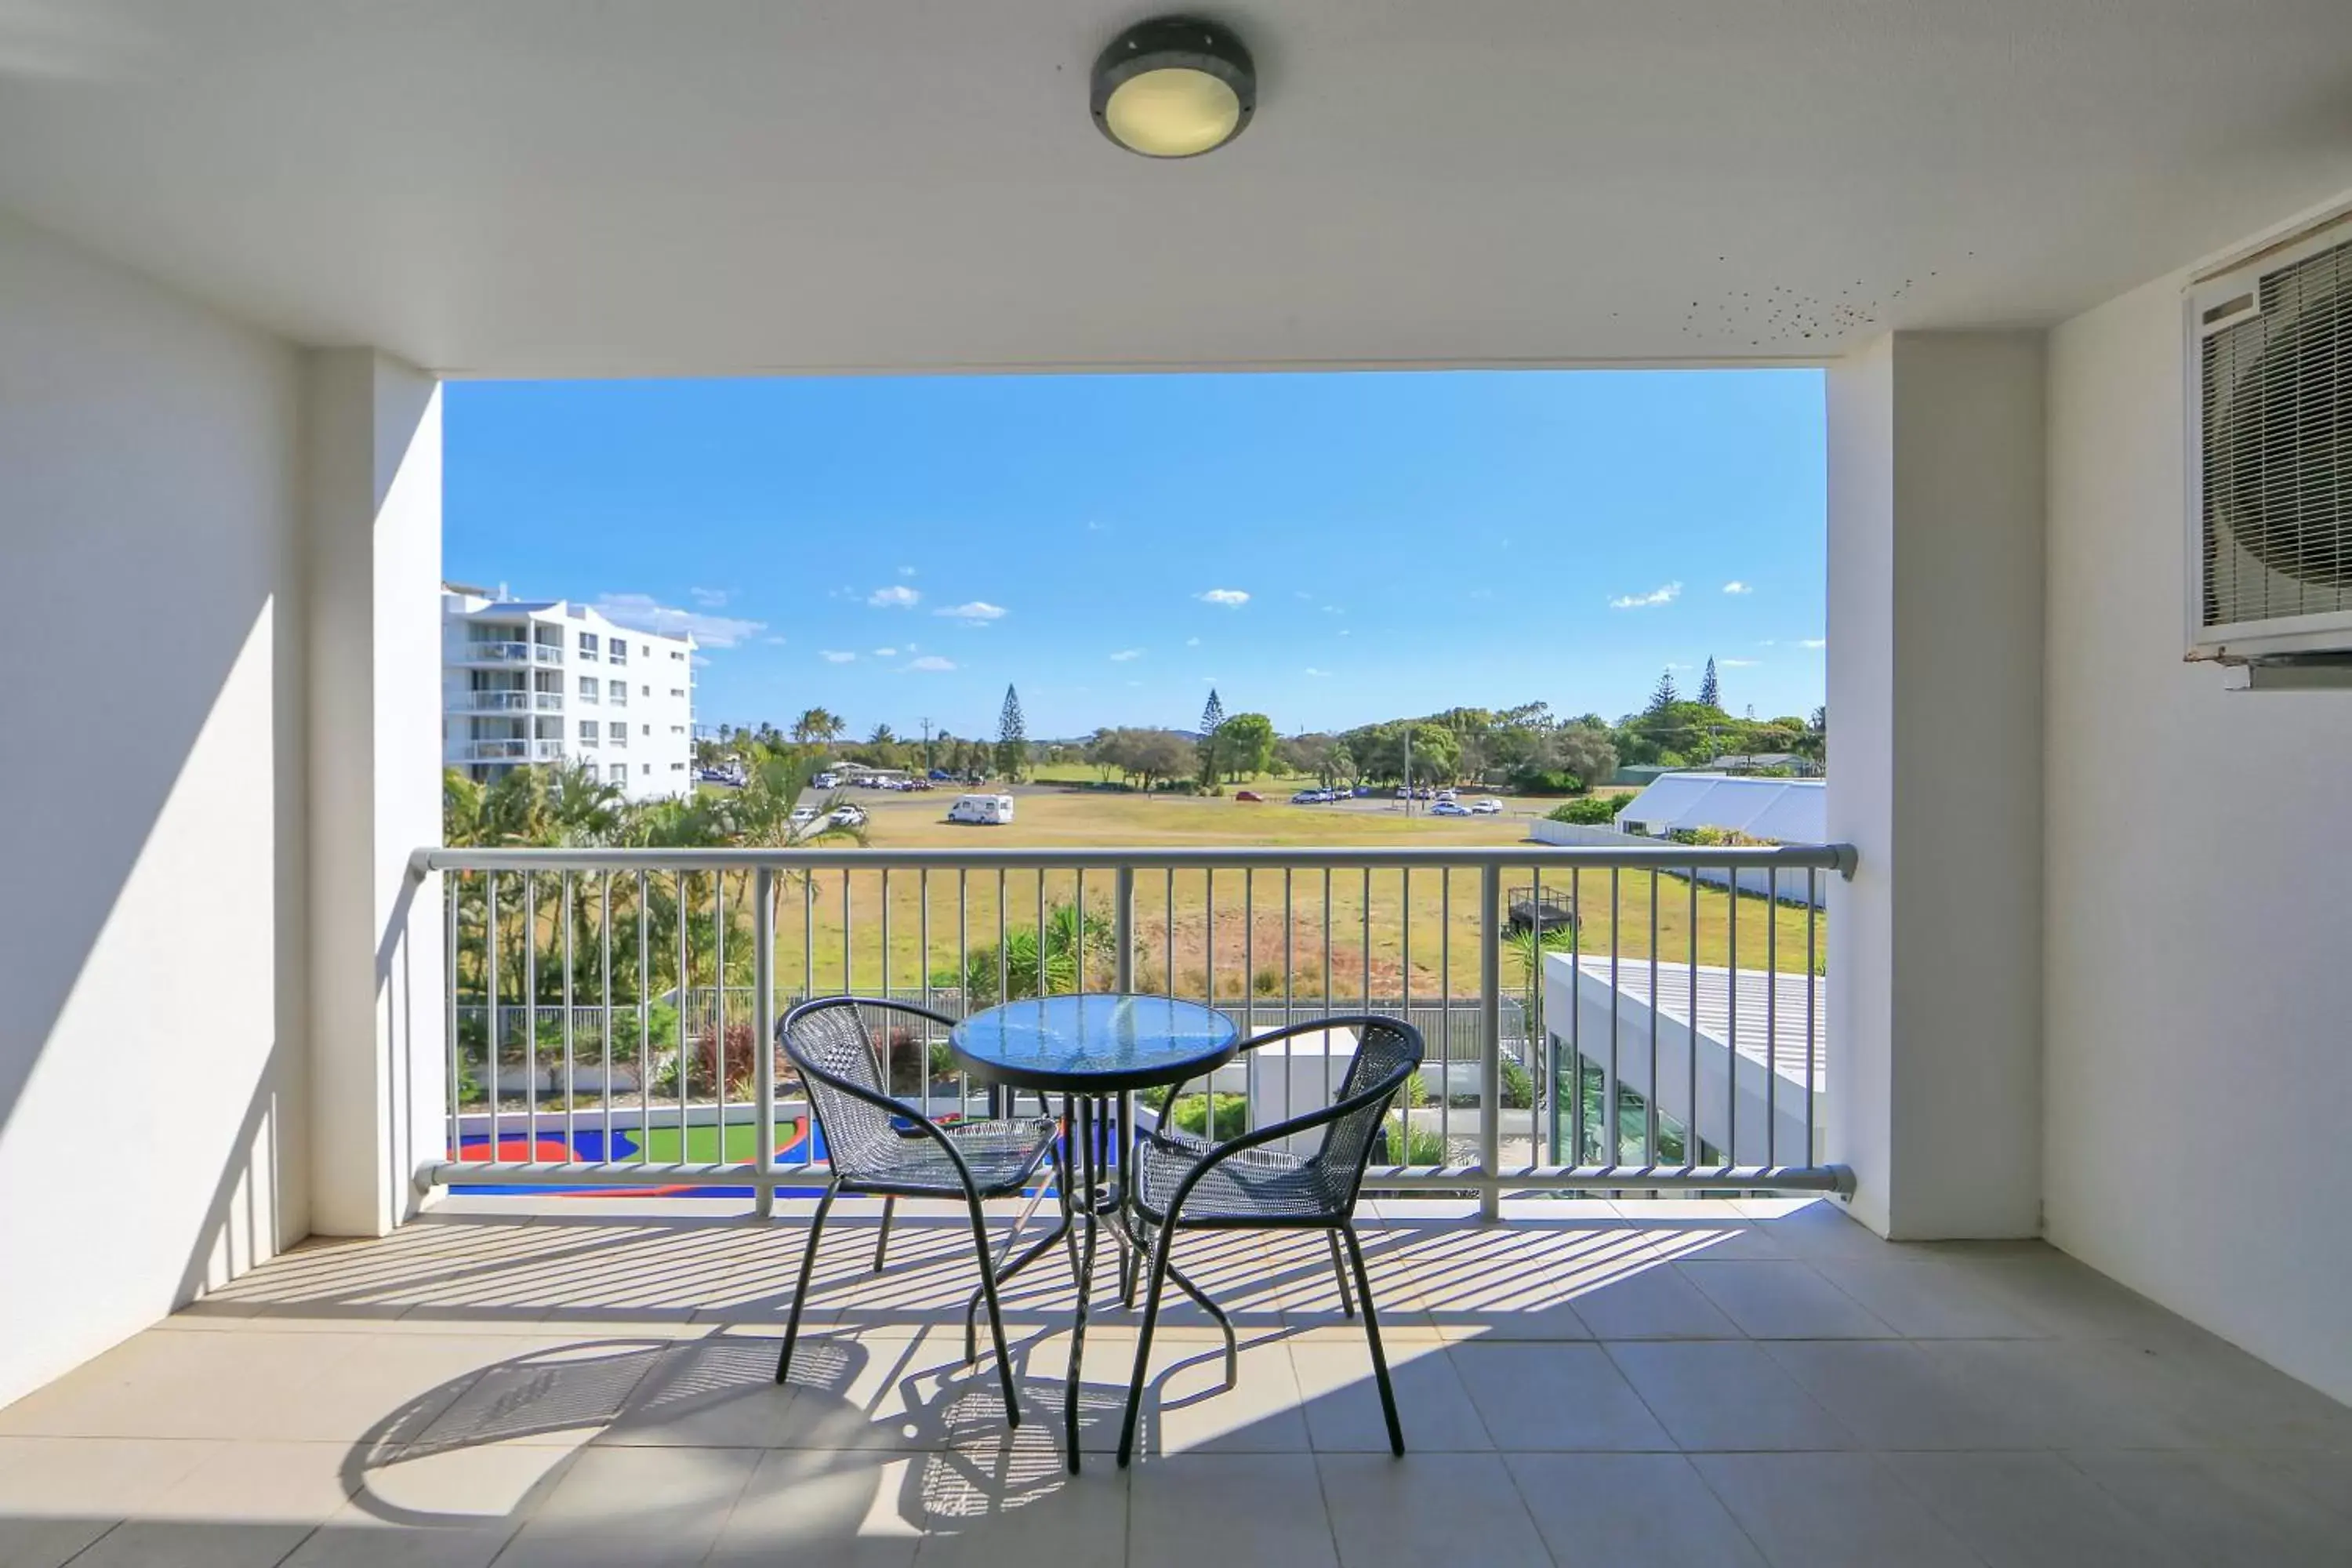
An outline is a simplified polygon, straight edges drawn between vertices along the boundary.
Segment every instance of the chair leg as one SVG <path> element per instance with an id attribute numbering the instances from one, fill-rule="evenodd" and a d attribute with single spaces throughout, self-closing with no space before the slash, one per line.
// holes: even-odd
<path id="1" fill-rule="evenodd" d="M 977 1262 L 980 1268 L 993 1347 L 998 1362 L 1009 1426 L 1019 1426 L 1020 1412 L 1012 1368 L 1002 1321 L 994 1268 L 986 1228 L 982 1205 L 976 1194 L 968 1194 Z"/>
<path id="2" fill-rule="evenodd" d="M 1342 1255 L 1342 1248 L 1338 1232 L 1327 1232 L 1339 1300 L 1343 1316 L 1352 1318 L 1355 1314 L 1346 1266 Z"/>
<path id="3" fill-rule="evenodd" d="M 1160 1229 L 1153 1258 L 1117 1461 L 1121 1468 L 1130 1464 L 1139 1421 L 1140 1402 L 1147 1379 L 1152 1337 L 1171 1264 L 1171 1257 L 1175 1226 L 1164 1224 Z"/>
<path id="4" fill-rule="evenodd" d="M 877 1274 L 885 1270 L 887 1247 L 895 1210 L 895 1195 L 886 1195 L 872 1271 Z"/>
<path id="5" fill-rule="evenodd" d="M 1379 1331 L 1369 1278 L 1360 1245 L 1351 1225 L 1344 1225 L 1340 1230 L 1352 1263 L 1362 1308 L 1362 1318 L 1393 1454 L 1401 1458 L 1407 1451 Z"/>
<path id="6" fill-rule="evenodd" d="M 837 1184 L 829 1184 L 814 1212 L 790 1310 L 786 1331 L 775 1374 L 775 1382 L 781 1385 L 787 1381 L 805 1301 L 809 1293 L 814 1263 L 823 1228 L 837 1193 Z"/>

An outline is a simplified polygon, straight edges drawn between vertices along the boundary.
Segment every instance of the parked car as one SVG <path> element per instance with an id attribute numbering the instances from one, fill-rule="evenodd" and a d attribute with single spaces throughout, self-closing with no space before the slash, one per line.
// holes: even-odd
<path id="1" fill-rule="evenodd" d="M 831 789 L 838 786 L 838 774 L 828 772 L 817 773 L 813 782 L 814 787 L 824 789 Z"/>
<path id="2" fill-rule="evenodd" d="M 1504 811 L 1503 804 L 1498 798 L 1487 797 L 1471 803 L 1469 808 L 1474 815 L 1499 815 Z"/>
<path id="3" fill-rule="evenodd" d="M 1461 805 L 1455 801 L 1438 801 L 1431 807 L 1430 815 L 1440 816 L 1468 816 L 1474 814 L 1471 809 Z"/>
<path id="4" fill-rule="evenodd" d="M 852 828 L 864 826 L 869 818 L 862 806 L 852 803 L 844 805 L 831 813 L 831 820 L 835 826 Z"/>
<path id="5" fill-rule="evenodd" d="M 815 807 L 803 805 L 794 808 L 790 814 L 790 822 L 795 826 L 804 825 L 814 822 L 817 815 Z"/>
<path id="6" fill-rule="evenodd" d="M 956 775 L 949 770 L 936 767 L 929 770 L 929 778 L 934 782 L 956 782 Z"/>
<path id="7" fill-rule="evenodd" d="M 1452 788 L 1439 789 L 1435 794 L 1434 798 L 1439 801 L 1452 802 L 1457 799 L 1457 793 Z"/>
<path id="8" fill-rule="evenodd" d="M 1431 800 L 1434 798 L 1434 790 L 1430 786 L 1421 786 L 1413 791 L 1413 797 L 1420 800 Z"/>
<path id="9" fill-rule="evenodd" d="M 1360 798 L 1370 796 L 1374 793 L 1369 784 L 1359 784 L 1354 788 L 1352 792 L 1353 796 Z"/>
<path id="10" fill-rule="evenodd" d="M 1237 791 L 1234 798 L 1237 802 L 1262 803 L 1264 798 L 1261 795 L 1255 792 L 1247 790 Z"/>

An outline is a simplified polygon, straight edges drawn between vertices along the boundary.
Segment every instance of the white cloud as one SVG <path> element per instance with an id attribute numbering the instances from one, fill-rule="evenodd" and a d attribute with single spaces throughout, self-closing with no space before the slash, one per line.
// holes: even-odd
<path id="1" fill-rule="evenodd" d="M 898 650 L 894 647 L 885 647 L 873 649 L 873 655 L 877 658 L 889 658 L 896 657 Z"/>
<path id="2" fill-rule="evenodd" d="M 689 587 L 688 595 L 699 605 L 707 609 L 714 609 L 721 607 L 727 603 L 730 595 L 730 590 L 701 587 Z"/>
<path id="3" fill-rule="evenodd" d="M 594 608 L 618 625 L 660 636 L 676 637 L 691 636 L 706 647 L 731 647 L 766 629 L 763 622 L 709 614 L 665 605 L 644 594 L 607 594 L 595 600 Z"/>
<path id="4" fill-rule="evenodd" d="M 1817 650 L 1826 648 L 1826 638 L 1805 638 L 1799 641 L 1798 646 L 1804 648 Z"/>
<path id="5" fill-rule="evenodd" d="M 1003 607 L 982 601 L 974 600 L 961 605 L 941 607 L 934 611 L 935 615 L 962 622 L 968 625 L 980 625 L 1001 619 L 1008 613 Z"/>
<path id="6" fill-rule="evenodd" d="M 875 589 L 866 598 L 866 603 L 872 607 L 896 608 L 911 608 L 920 600 L 919 591 L 899 584 Z"/>
<path id="7" fill-rule="evenodd" d="M 1197 637 L 1186 638 L 1185 646 L 1189 647 L 1201 646 L 1201 639 Z"/>
<path id="8" fill-rule="evenodd" d="M 906 652 L 912 653 L 919 651 L 920 646 L 917 641 L 908 640 L 902 645 Z"/>
<path id="9" fill-rule="evenodd" d="M 1723 584 L 1722 592 L 1727 595 L 1740 595 L 1753 594 L 1753 586 L 1742 581 L 1735 580 Z"/>
<path id="10" fill-rule="evenodd" d="M 1301 600 L 1312 601 L 1316 595 L 1306 590 L 1297 590 L 1294 596 Z"/>
<path id="11" fill-rule="evenodd" d="M 1223 607 L 1236 608 L 1247 603 L 1251 596 L 1249 593 L 1242 590 L 1220 587 L 1208 590 L 1197 595 L 1201 601 Z"/>
<path id="12" fill-rule="evenodd" d="M 1343 607 L 1336 605 L 1327 604 L 1322 606 L 1322 613 L 1328 615 L 1342 615 L 1346 613 Z"/>
<path id="13" fill-rule="evenodd" d="M 1109 656 L 1112 662 L 1126 662 L 1134 660 L 1142 657 L 1142 649 L 1129 648 L 1115 652 Z"/>
<path id="14" fill-rule="evenodd" d="M 1351 635 L 1351 631 L 1348 628 L 1339 628 L 1335 635 L 1341 637 L 1347 637 Z"/>
<path id="15" fill-rule="evenodd" d="M 825 649 L 820 651 L 820 657 L 828 663 L 844 664 L 854 661 L 857 656 L 852 651 Z"/>
<path id="16" fill-rule="evenodd" d="M 1328 677 L 1331 672 L 1313 667 L 1308 667 L 1302 672 L 1308 677 L 1321 678 Z"/>
<path id="17" fill-rule="evenodd" d="M 1720 668 L 1753 668 L 1760 664 L 1761 660 L 1738 658 L 1724 658 L 1717 661 Z"/>
<path id="18" fill-rule="evenodd" d="M 898 568 L 898 574 L 903 577 L 911 578 L 917 575 L 917 569 L 911 565 L 902 565 Z"/>
<path id="19" fill-rule="evenodd" d="M 953 661 L 935 655 L 921 657 L 911 660 L 906 668 L 910 669 L 929 672 L 952 670 L 957 668 Z"/>
<path id="20" fill-rule="evenodd" d="M 1107 531 L 1107 525 L 1097 521 L 1088 520 L 1085 524 L 1086 531 Z"/>
<path id="21" fill-rule="evenodd" d="M 1620 610 L 1656 606 L 1672 603 L 1681 595 L 1682 584 L 1678 581 L 1666 584 L 1646 594 L 1623 595 L 1610 600 L 1610 607 Z"/>
<path id="22" fill-rule="evenodd" d="M 788 640 L 783 637 L 779 635 L 770 635 L 760 638 L 762 643 L 773 646 L 784 646 Z"/>
<path id="23" fill-rule="evenodd" d="M 1139 688 L 1144 684 L 1140 680 L 1131 679 L 1124 683 L 1129 688 Z"/>

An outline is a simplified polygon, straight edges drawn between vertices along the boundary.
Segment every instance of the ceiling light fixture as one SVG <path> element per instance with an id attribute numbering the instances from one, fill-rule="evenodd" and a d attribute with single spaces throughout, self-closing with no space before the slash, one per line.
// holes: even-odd
<path id="1" fill-rule="evenodd" d="M 1213 24 L 1192 18 L 1170 17 L 1144 21 L 1118 35 L 1097 58 L 1091 76 L 1091 111 L 1105 136 L 1134 153 L 1155 158 L 1186 158 L 1211 152 L 1235 138 L 1253 118 L 1255 94 L 1255 68 L 1248 50 L 1233 33 Z"/>

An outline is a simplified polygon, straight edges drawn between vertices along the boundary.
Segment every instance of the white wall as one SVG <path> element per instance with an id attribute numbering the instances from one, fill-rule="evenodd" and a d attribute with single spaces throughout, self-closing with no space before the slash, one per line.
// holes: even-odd
<path id="1" fill-rule="evenodd" d="M 307 1231 L 303 968 L 303 710 L 298 642 L 298 368 L 293 352 L 44 234 L 0 216 L 0 575 L 10 586 L 0 658 L 0 1404 L 88 1357 Z"/>
<path id="2" fill-rule="evenodd" d="M 1830 449 L 1827 698 L 1837 762 L 1825 799 L 1829 837 L 1860 851 L 1854 879 L 1829 879 L 1830 1154 L 1856 1169 L 1855 1215 L 1885 1235 L 1905 1238 L 2017 1237 L 2036 1234 L 2042 1145 L 2041 969 L 2044 363 L 2040 333 L 1896 333 L 1836 363 L 1828 378 Z"/>
<path id="3" fill-rule="evenodd" d="M 2335 1167 L 2352 1125 L 2352 1020 L 2344 978 L 2352 959 L 2352 693 L 2226 693 L 2221 671 L 2182 664 L 2185 556 L 2180 298 L 2185 274 L 2162 279 L 2062 325 L 2050 349 L 2046 808 L 2046 1211 L 2050 1239 L 2087 1262 L 2340 1398 L 2352 1398 L 2352 1203 Z"/>

